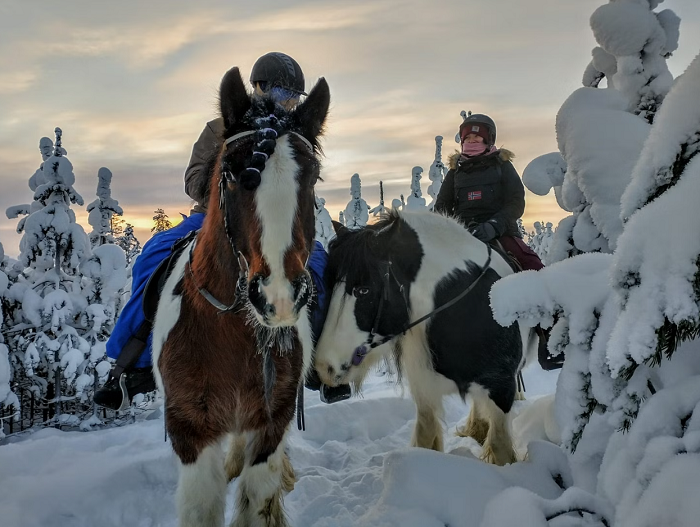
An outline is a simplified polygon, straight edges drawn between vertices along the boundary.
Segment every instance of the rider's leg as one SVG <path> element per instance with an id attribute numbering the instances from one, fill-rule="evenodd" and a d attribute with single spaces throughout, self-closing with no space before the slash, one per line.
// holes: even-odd
<path id="1" fill-rule="evenodd" d="M 117 363 L 110 372 L 107 382 L 95 392 L 93 399 L 96 404 L 115 410 L 123 410 L 129 407 L 133 398 L 136 394 L 154 391 L 156 386 L 152 371 L 150 338 L 147 333 L 145 338 L 141 341 L 137 332 L 124 348 L 121 353 L 116 359 Z M 143 350 L 140 355 L 137 354 L 138 350 Z M 143 331 L 150 330 L 150 326 Z"/>
<path id="2" fill-rule="evenodd" d="M 518 261 L 524 270 L 538 270 L 543 269 L 544 265 L 537 254 L 520 238 L 509 236 L 504 236 L 499 239 L 505 250 L 512 254 Z M 556 356 L 552 356 L 548 348 L 548 342 L 551 328 L 544 329 L 538 325 L 535 329 L 539 337 L 538 354 L 538 361 L 541 367 L 545 370 L 552 370 L 561 368 L 564 360 L 563 352 Z"/>

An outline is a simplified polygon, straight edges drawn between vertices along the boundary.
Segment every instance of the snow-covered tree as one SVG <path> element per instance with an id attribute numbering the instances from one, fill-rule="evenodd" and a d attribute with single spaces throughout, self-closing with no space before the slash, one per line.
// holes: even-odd
<path id="1" fill-rule="evenodd" d="M 620 193 L 618 180 L 612 188 L 607 178 L 581 177 L 583 165 L 593 164 L 595 150 L 574 139 L 585 135 L 567 126 L 556 132 L 572 135 L 562 153 L 567 162 L 561 192 L 565 200 L 580 191 L 582 209 L 569 231 L 575 241 L 580 218 L 587 210 L 593 226 L 609 243 L 610 254 L 580 254 L 551 265 L 538 272 L 512 276 L 499 281 L 491 291 L 495 318 L 504 325 L 516 320 L 527 326 L 554 324 L 549 343 L 550 352 L 564 351 L 566 359 L 558 381 L 555 408 L 564 446 L 572 453 L 570 459 L 577 478 L 615 510 L 614 526 L 693 524 L 677 519 L 685 516 L 667 491 L 669 481 L 683 481 L 683 487 L 696 488 L 700 483 L 697 471 L 684 471 L 684 460 L 700 455 L 700 412 L 700 343 L 700 219 L 695 202 L 700 190 L 700 54 L 667 93 L 661 88 L 667 75 L 649 46 L 658 50 L 658 27 L 663 28 L 673 50 L 677 39 L 677 17 L 669 12 L 647 15 L 661 2 L 611 1 L 611 10 L 598 11 L 593 19 L 599 44 L 613 46 L 599 35 L 625 22 L 629 31 L 618 31 L 614 45 L 628 54 L 616 53 L 615 61 L 595 68 L 613 79 L 606 91 L 618 100 L 607 108 L 611 120 L 604 120 L 601 104 L 591 123 L 631 123 L 624 113 L 644 124 L 646 133 L 636 124 L 618 129 L 620 133 L 638 133 L 639 153 L 628 160 L 619 154 L 614 168 L 630 177 Z M 550 172 L 541 169 L 534 179 L 543 185 L 559 176 L 557 162 L 549 162 Z M 615 203 L 600 198 L 612 190 L 617 200 L 618 223 L 609 222 Z M 648 85 L 634 92 L 629 89 L 642 75 Z M 601 13 L 616 13 L 608 26 Z M 610 209 L 604 214 L 594 208 L 597 204 Z M 647 49 L 634 60 L 633 50 Z M 635 103 L 623 107 L 619 101 Z M 585 121 L 582 111 L 577 119 Z"/>
<path id="2" fill-rule="evenodd" d="M 523 181 L 530 190 L 539 195 L 547 194 L 553 187 L 559 205 L 573 215 L 563 219 L 557 228 L 550 255 L 552 262 L 583 252 L 613 252 L 622 231 L 620 201 L 631 175 L 657 111 L 673 81 L 665 61 L 677 47 L 679 18 L 670 11 L 653 11 L 661 2 L 657 0 L 612 0 L 596 10 L 591 19 L 591 26 L 599 46 L 593 50 L 593 59 L 584 73 L 583 86 L 568 98 L 557 115 L 556 126 L 559 152 L 535 159 L 524 172 Z M 607 78 L 607 89 L 597 89 L 602 78 Z"/>
<path id="3" fill-rule="evenodd" d="M 11 386 L 12 376 L 12 372 L 8 348 L 5 342 L 6 325 L 5 318 L 6 303 L 5 299 L 7 295 L 10 283 L 10 280 L 3 270 L 0 270 L 0 407 L 13 407 L 19 410 L 19 401 L 16 394 L 12 390 Z M 0 242 L 0 263 L 4 262 L 5 258 L 2 244 Z M 0 420 L 0 439 L 4 437 L 3 424 Z"/>
<path id="4" fill-rule="evenodd" d="M 151 232 L 161 232 L 172 228 L 172 224 L 168 218 L 169 218 L 162 208 L 159 208 L 154 211 L 153 222 L 154 220 L 154 227 L 152 227 Z"/>
<path id="5" fill-rule="evenodd" d="M 383 215 L 388 210 L 385 205 L 384 200 L 384 194 L 383 183 L 381 180 L 379 184 L 380 190 L 380 196 L 379 205 L 370 209 L 369 212 L 373 217 L 377 217 Z"/>
<path id="6" fill-rule="evenodd" d="M 127 265 L 130 265 L 132 262 L 141 251 L 141 245 L 134 233 L 133 225 L 126 223 L 122 233 L 116 237 L 116 244 L 122 248 L 126 256 Z"/>
<path id="7" fill-rule="evenodd" d="M 338 220 L 341 225 L 345 225 L 345 218 L 344 213 L 343 211 L 339 211 L 339 220 Z"/>
<path id="8" fill-rule="evenodd" d="M 101 167 L 98 171 L 98 184 L 96 194 L 98 198 L 87 206 L 88 215 L 88 223 L 94 228 L 89 236 L 93 247 L 109 243 L 115 243 L 115 234 L 112 229 L 113 225 L 113 217 L 123 215 L 123 209 L 119 206 L 118 201 L 112 198 L 110 186 L 112 177 L 111 171 L 105 167 Z"/>
<path id="9" fill-rule="evenodd" d="M 527 243 L 529 247 L 535 251 L 545 265 L 549 263 L 549 251 L 554 236 L 553 225 L 550 221 L 545 223 L 538 221 L 534 223 L 534 231 L 527 236 Z"/>
<path id="10" fill-rule="evenodd" d="M 335 236 L 335 231 L 333 227 L 331 216 L 325 207 L 326 202 L 324 198 L 315 195 L 315 235 L 317 240 L 321 242 L 326 250 L 330 242 Z"/>
<path id="11" fill-rule="evenodd" d="M 421 210 L 426 209 L 426 200 L 422 197 L 422 193 L 420 183 L 422 176 L 423 169 L 419 165 L 412 168 L 411 187 L 411 192 L 406 201 L 406 210 Z"/>
<path id="12" fill-rule="evenodd" d="M 101 253 L 92 254 L 88 237 L 76 220 L 70 204 L 83 205 L 82 199 L 73 187 L 75 180 L 72 166 L 61 143 L 62 131 L 56 127 L 56 144 L 50 157 L 50 142 L 42 140 L 44 160 L 40 168 L 30 179 L 30 187 L 34 192 L 34 201 L 30 206 L 10 207 L 8 217 L 29 214 L 18 223 L 18 232 L 22 233 L 19 262 L 14 266 L 17 270 L 16 279 L 5 294 L 10 313 L 5 319 L 7 342 L 14 380 L 40 397 L 51 397 L 55 403 L 59 422 L 77 424 L 79 418 L 60 414 L 65 400 L 88 402 L 89 394 L 86 388 L 94 388 L 94 372 L 104 353 L 104 347 L 94 347 L 89 334 L 100 325 L 102 331 L 111 331 L 111 326 L 105 326 L 102 313 L 116 312 L 117 304 L 112 291 L 126 270 L 123 254 L 120 264 L 105 265 L 100 274 L 95 269 L 94 259 L 100 261 Z M 122 252 L 120 248 L 112 246 L 117 251 Z"/>
<path id="13" fill-rule="evenodd" d="M 436 145 L 435 158 L 429 169 L 429 174 L 428 176 L 431 182 L 427 190 L 428 195 L 432 198 L 428 208 L 433 211 L 434 204 L 443 182 L 446 172 L 446 168 L 442 161 L 442 148 L 443 136 L 436 136 L 435 139 Z"/>
<path id="14" fill-rule="evenodd" d="M 345 226 L 351 229 L 358 229 L 366 226 L 369 218 L 369 207 L 366 202 L 361 196 L 361 182 L 359 174 L 354 174 L 351 178 L 351 186 L 350 193 L 352 197 L 346 207 L 344 212 Z"/>

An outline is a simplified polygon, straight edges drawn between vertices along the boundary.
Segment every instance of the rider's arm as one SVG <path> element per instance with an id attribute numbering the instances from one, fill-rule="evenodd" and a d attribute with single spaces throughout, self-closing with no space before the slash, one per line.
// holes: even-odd
<path id="1" fill-rule="evenodd" d="M 521 179 L 513 165 L 509 162 L 503 162 L 502 167 L 503 208 L 489 221 L 496 227 L 498 237 L 502 236 L 506 231 L 508 227 L 508 221 L 514 221 L 522 217 L 525 207 L 525 193 L 523 184 Z"/>
<path id="2" fill-rule="evenodd" d="M 197 141 L 194 143 L 190 161 L 186 170 L 184 178 L 186 194 L 205 208 L 208 191 L 209 181 L 209 174 L 206 174 L 207 164 L 211 157 L 217 153 L 221 143 L 221 136 L 223 133 L 223 118 L 218 118 L 206 124 Z"/>
<path id="3" fill-rule="evenodd" d="M 436 212 L 449 214 L 453 212 L 454 206 L 454 176 L 455 170 L 451 168 L 446 175 L 435 202 L 434 209 Z"/>

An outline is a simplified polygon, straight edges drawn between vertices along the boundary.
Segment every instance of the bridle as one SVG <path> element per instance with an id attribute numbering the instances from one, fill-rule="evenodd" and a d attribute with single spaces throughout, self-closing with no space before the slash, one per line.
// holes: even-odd
<path id="1" fill-rule="evenodd" d="M 219 180 L 219 209 L 223 211 L 224 221 L 224 229 L 231 248 L 238 261 L 239 273 L 235 290 L 234 301 L 229 305 L 220 301 L 204 287 L 200 287 L 193 271 L 192 260 L 197 238 L 190 245 L 187 268 L 193 282 L 199 293 L 213 306 L 218 309 L 218 314 L 224 314 L 238 309 L 244 302 L 248 295 L 247 276 L 249 272 L 249 264 L 243 253 L 237 249 L 235 241 L 230 233 L 228 219 L 228 201 L 226 197 L 227 184 L 235 182 L 233 175 L 228 171 L 222 171 Z M 277 138 L 279 134 L 274 128 L 263 128 L 250 130 L 236 134 L 226 139 L 223 143 L 225 147 L 245 137 L 255 134 L 261 134 L 263 138 Z M 312 154 L 316 154 L 314 148 L 310 141 L 296 132 L 288 131 L 287 134 L 292 134 L 299 137 Z M 268 155 L 262 152 L 253 152 L 264 155 L 267 159 Z"/>
<path id="2" fill-rule="evenodd" d="M 457 296 L 413 322 L 406 324 L 399 332 L 385 336 L 376 341 L 374 340 L 385 302 L 389 300 L 391 277 L 396 282 L 402 295 L 407 315 L 409 315 L 409 308 L 404 285 L 400 283 L 393 270 L 391 260 L 380 262 L 382 268 L 382 288 L 377 312 L 367 338 L 364 343 L 354 349 L 351 361 L 354 366 L 359 366 L 371 350 L 388 342 L 400 335 L 404 335 L 410 329 L 450 307 L 471 292 L 478 283 L 485 275 L 490 266 L 492 249 L 487 243 L 487 259 L 476 279 L 463 291 Z"/>

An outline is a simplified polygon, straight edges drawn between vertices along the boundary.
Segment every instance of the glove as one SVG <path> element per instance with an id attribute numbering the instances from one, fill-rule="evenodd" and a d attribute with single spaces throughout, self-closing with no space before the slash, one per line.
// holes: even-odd
<path id="1" fill-rule="evenodd" d="M 497 234 L 495 226 L 489 222 L 476 225 L 468 230 L 474 237 L 483 242 L 488 242 L 495 238 Z"/>

